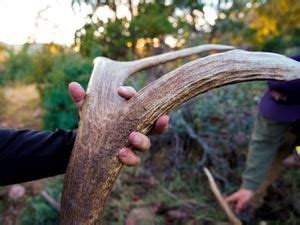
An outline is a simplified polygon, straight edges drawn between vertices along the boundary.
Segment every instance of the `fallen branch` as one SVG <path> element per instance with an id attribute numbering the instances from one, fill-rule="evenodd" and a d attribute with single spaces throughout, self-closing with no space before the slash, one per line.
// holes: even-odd
<path id="1" fill-rule="evenodd" d="M 182 122 L 186 129 L 186 131 L 190 138 L 191 138 L 197 141 L 197 142 L 203 149 L 203 156 L 200 162 L 198 162 L 198 166 L 201 168 L 204 167 L 208 160 L 209 159 L 212 163 L 214 167 L 218 168 L 219 171 L 224 171 L 229 170 L 228 166 L 225 165 L 223 161 L 219 158 L 217 156 L 207 142 L 199 135 L 196 132 L 184 119 L 181 120 L 184 122 Z M 226 184 L 224 185 L 228 185 L 229 182 L 228 181 L 224 176 L 219 175 L 215 173 L 215 177 L 221 180 Z"/>
<path id="2" fill-rule="evenodd" d="M 226 215 L 229 221 L 234 225 L 242 225 L 241 221 L 236 217 L 223 197 L 212 175 L 209 170 L 205 167 L 204 166 L 203 170 L 206 175 L 208 179 L 211 190 L 217 200 L 217 201 Z"/>
<path id="3" fill-rule="evenodd" d="M 60 206 L 59 202 L 56 201 L 53 197 L 48 194 L 48 192 L 44 191 L 42 191 L 41 194 L 42 197 L 55 209 L 59 212 L 60 210 Z"/>

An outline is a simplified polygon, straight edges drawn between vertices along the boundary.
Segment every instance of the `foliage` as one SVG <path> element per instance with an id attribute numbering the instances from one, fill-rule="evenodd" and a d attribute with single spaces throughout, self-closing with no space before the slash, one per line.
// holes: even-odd
<path id="1" fill-rule="evenodd" d="M 131 42 L 136 43 L 138 38 L 152 38 L 159 37 L 164 35 L 169 34 L 175 31 L 168 19 L 168 17 L 172 11 L 167 7 L 166 8 L 162 8 L 161 4 L 157 3 L 152 3 L 148 4 L 144 4 L 139 7 L 137 16 L 133 17 L 130 23 L 129 29 L 131 34 Z"/>
<path id="2" fill-rule="evenodd" d="M 244 48 L 278 52 L 292 54 L 296 54 L 297 49 L 299 52 L 299 38 L 298 38 L 300 23 L 300 6 L 299 1 L 295 0 L 263 0 L 241 1 L 237 0 L 232 2 L 232 4 L 229 8 L 220 6 L 220 13 L 212 32 L 209 36 L 211 41 L 215 42 L 228 43 L 236 46 L 240 46 Z M 297 48 L 289 52 L 288 49 L 296 47 Z"/>
<path id="3" fill-rule="evenodd" d="M 99 20 L 93 21 L 94 16 L 89 14 L 89 22 L 84 25 L 81 29 L 76 32 L 75 45 L 80 46 L 80 52 L 83 56 L 87 56 L 91 57 L 95 56 L 95 53 L 115 59 L 123 59 L 129 56 L 132 51 L 134 52 L 139 38 L 147 39 L 158 38 L 175 31 L 168 19 L 172 12 L 166 8 L 162 8 L 160 3 L 155 2 L 148 4 L 140 4 L 138 10 L 138 14 L 130 20 L 126 18 L 118 18 L 110 19 L 105 23 Z M 98 30 L 100 29 L 104 30 L 101 32 Z"/>
<path id="4" fill-rule="evenodd" d="M 98 28 L 96 24 L 89 22 L 91 23 L 86 23 L 80 30 L 76 31 L 75 36 L 75 45 L 79 45 L 80 42 L 80 53 L 84 56 L 94 57 L 100 55 L 101 55 L 101 47 L 98 40 L 96 39 L 94 34 L 97 30 Z M 89 18 L 91 22 L 91 14 L 88 18 Z M 84 34 L 81 33 L 84 32 Z"/>
<path id="5" fill-rule="evenodd" d="M 91 72 L 91 62 L 87 59 L 83 59 L 80 55 L 70 52 L 66 54 L 63 53 L 57 56 L 55 60 L 49 73 L 46 74 L 48 81 L 45 87 L 42 88 L 41 93 L 43 101 L 43 107 L 45 111 L 44 118 L 44 128 L 52 130 L 58 128 L 73 129 L 77 127 L 78 121 L 78 111 L 75 105 L 72 101 L 70 97 L 68 92 L 67 87 L 70 82 L 75 81 L 79 82 L 86 89 L 88 79 Z"/>
<path id="6" fill-rule="evenodd" d="M 53 68 L 54 63 L 58 58 L 61 54 L 64 54 L 65 50 L 63 47 L 52 43 L 51 44 L 47 44 L 42 46 L 41 48 L 36 50 L 32 55 L 33 66 L 33 70 L 31 74 L 28 78 L 30 82 L 33 82 L 39 84 L 44 84 L 50 82 L 50 81 L 47 75 Z"/>
<path id="7" fill-rule="evenodd" d="M 138 5 L 134 7 L 132 2 L 128 0 L 130 15 L 123 17 L 118 17 L 117 14 L 118 4 L 116 4 L 112 1 L 97 1 L 96 5 L 94 1 L 84 1 L 91 5 L 94 9 L 94 13 L 90 15 L 86 24 L 76 32 L 75 45 L 80 48 L 80 53 L 85 56 L 92 56 L 90 51 L 94 48 L 87 48 L 87 45 L 96 47 L 101 54 L 116 59 L 122 59 L 132 57 L 132 53 L 139 54 L 138 50 L 142 48 L 144 52 L 148 50 L 146 44 L 155 45 L 155 49 L 159 47 L 158 43 L 163 44 L 164 40 L 167 35 L 178 35 L 177 31 L 180 29 L 180 33 L 188 29 L 193 29 L 195 24 L 195 20 L 187 22 L 185 16 L 176 16 L 175 12 L 178 7 L 192 15 L 193 9 L 202 10 L 203 4 L 198 1 L 174 1 L 172 4 L 166 5 L 165 1 L 156 1 L 158 0 L 149 2 L 145 1 L 140 1 Z M 109 19 L 107 22 L 97 18 L 97 9 L 106 5 L 114 12 L 114 17 Z M 151 42 L 155 37 L 157 41 Z"/>
<path id="8" fill-rule="evenodd" d="M 92 5 L 94 10 L 85 26 L 80 29 L 76 34 L 75 42 L 76 46 L 80 48 L 80 53 L 85 56 L 89 56 L 93 55 L 89 51 L 97 49 L 98 53 L 116 59 L 124 59 L 135 57 L 135 55 L 140 55 L 139 47 L 145 52 L 149 51 L 151 55 L 154 50 L 148 46 L 157 46 L 154 48 L 163 48 L 164 39 L 167 35 L 171 35 L 176 38 L 179 43 L 189 43 L 190 40 L 202 39 L 202 42 L 226 43 L 248 49 L 280 52 L 288 54 L 296 54 L 299 49 L 299 4 L 297 0 L 282 0 L 278 1 L 272 0 L 255 0 L 247 1 L 233 0 L 231 1 L 221 0 L 214 4 L 217 11 L 217 19 L 215 24 L 210 24 L 206 21 L 204 9 L 205 5 L 204 1 L 180 1 L 174 0 L 170 2 L 166 1 L 151 1 L 151 3 L 146 3 L 142 1 L 136 6 L 130 1 L 121 4 L 129 6 L 130 16 L 122 17 L 117 17 L 117 12 L 119 5 L 112 1 L 88 1 L 86 3 Z M 100 20 L 97 16 L 97 9 L 106 5 L 114 12 L 114 17 L 107 22 Z M 154 38 L 158 38 L 159 42 L 154 42 L 150 40 Z"/>
<path id="9" fill-rule="evenodd" d="M 49 205 L 46 201 L 41 198 L 43 197 L 29 197 L 26 201 L 25 206 L 19 215 L 18 224 L 27 225 L 33 225 L 31 224 L 40 225 L 52 225 L 59 224 L 59 213 Z"/>
<path id="10" fill-rule="evenodd" d="M 261 96 L 264 85 L 260 82 L 250 82 L 221 88 L 204 94 L 185 104 L 182 108 L 171 114 L 172 125 L 170 128 L 170 134 L 169 139 L 177 139 L 177 148 L 173 142 L 173 147 L 178 149 L 170 153 L 172 163 L 177 169 L 186 164 L 184 161 L 189 157 L 197 162 L 198 168 L 209 165 L 214 169 L 214 175 L 219 178 L 225 191 L 230 191 L 234 187 L 232 178 L 238 171 L 240 174 L 244 166 L 244 161 L 248 142 L 252 127 L 257 102 Z"/>
<path id="11" fill-rule="evenodd" d="M 59 212 L 55 209 L 40 195 L 34 195 L 32 196 L 28 196 L 23 203 L 25 205 L 17 217 L 17 224 L 26 225 L 33 225 L 31 224 L 40 225 L 54 225 L 59 224 Z M 50 196 L 55 200 L 59 199 L 61 193 L 62 187 L 62 176 L 58 176 L 52 179 L 45 182 L 45 190 L 48 194 Z"/>
<path id="12" fill-rule="evenodd" d="M 28 78 L 32 73 L 33 69 L 33 65 L 32 58 L 29 53 L 28 50 L 29 45 L 24 45 L 19 52 L 12 49 L 8 50 L 9 57 L 8 55 L 9 60 L 5 61 L 4 64 L 4 68 L 5 68 L 2 76 L 3 82 L 12 81 L 26 81 Z"/>
<path id="13" fill-rule="evenodd" d="M 91 60 L 88 58 L 84 58 L 72 50 L 53 44 L 49 44 L 35 49 L 34 45 L 26 45 L 19 51 L 9 50 L 9 56 L 5 63 L 5 68 L 3 77 L 5 83 L 9 82 L 19 81 L 27 83 L 37 83 L 42 99 L 44 112 L 43 120 L 44 128 L 52 130 L 58 128 L 62 128 L 69 129 L 77 127 L 78 119 L 78 112 L 70 97 L 67 88 L 69 82 L 74 81 L 80 82 L 85 88 L 87 85 L 88 78 L 91 72 L 92 66 Z"/>

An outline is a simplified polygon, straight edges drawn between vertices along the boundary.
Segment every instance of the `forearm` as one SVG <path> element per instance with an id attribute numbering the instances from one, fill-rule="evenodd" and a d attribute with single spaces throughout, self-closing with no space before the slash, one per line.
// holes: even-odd
<path id="1" fill-rule="evenodd" d="M 254 191 L 258 188 L 265 178 L 276 153 L 280 146 L 283 142 L 285 133 L 287 132 L 290 127 L 290 123 L 285 123 L 268 120 L 259 114 L 257 117 L 249 146 L 249 150 L 247 159 L 246 168 L 243 174 L 243 182 L 242 187 Z"/>
<path id="2" fill-rule="evenodd" d="M 72 131 L 57 130 L 53 132 L 41 131 L 20 130 L 8 129 L 0 129 L 0 185 L 5 185 L 33 180 L 61 174 L 65 172 L 73 146 L 75 138 L 75 133 Z"/>

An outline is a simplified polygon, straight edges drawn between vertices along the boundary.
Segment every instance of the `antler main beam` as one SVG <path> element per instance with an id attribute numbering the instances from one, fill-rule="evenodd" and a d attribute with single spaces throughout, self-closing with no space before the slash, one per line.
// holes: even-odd
<path id="1" fill-rule="evenodd" d="M 129 75 L 141 69 L 177 58 L 176 54 L 180 53 L 178 57 L 182 57 L 199 52 L 186 49 L 178 52 L 164 54 L 160 56 L 129 62 L 117 62 L 104 58 L 96 59 L 94 69 L 88 87 L 88 94 L 85 103 L 75 143 L 65 179 L 62 199 L 61 224 L 103 224 L 103 211 L 109 195 L 122 166 L 118 158 L 118 150 L 127 144 L 128 135 L 133 131 L 138 131 L 147 134 L 155 120 L 160 116 L 167 113 L 182 103 L 199 94 L 220 86 L 244 81 L 273 79 L 280 80 L 289 80 L 300 78 L 300 65 L 295 61 L 277 54 L 257 52 L 257 53 L 235 50 L 213 55 L 190 62 L 172 71 L 146 86 L 127 102 L 122 99 L 117 95 L 117 88 L 124 83 Z M 198 49 L 211 50 L 199 46 Z M 214 50 L 218 49 L 218 45 L 214 45 Z M 223 45 L 220 50 L 225 50 Z M 232 48 L 227 46 L 226 49 Z"/>

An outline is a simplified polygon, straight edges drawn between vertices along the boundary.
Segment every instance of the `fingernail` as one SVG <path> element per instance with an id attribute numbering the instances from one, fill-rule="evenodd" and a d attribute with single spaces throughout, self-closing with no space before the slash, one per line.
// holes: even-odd
<path id="1" fill-rule="evenodd" d="M 164 127 L 165 129 L 168 128 L 169 124 L 169 120 L 165 125 Z"/>
<path id="2" fill-rule="evenodd" d="M 165 127 L 168 127 L 169 121 L 170 123 L 170 118 L 168 117 L 166 117 L 166 122 Z"/>
<path id="3" fill-rule="evenodd" d="M 169 116 L 165 115 L 165 117 L 167 121 L 168 123 L 170 119 L 170 117 Z"/>
<path id="4" fill-rule="evenodd" d="M 133 133 L 133 144 L 137 145 L 141 143 L 142 141 L 142 140 L 139 134 L 135 133 Z"/>
<path id="5" fill-rule="evenodd" d="M 119 153 L 119 156 L 123 158 L 126 158 L 128 156 L 128 152 L 129 152 L 126 148 L 122 148 Z"/>
<path id="6" fill-rule="evenodd" d="M 119 93 L 120 92 L 127 93 L 127 89 L 124 87 L 122 86 L 118 88 Z"/>

